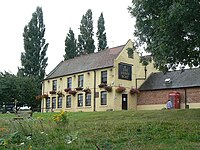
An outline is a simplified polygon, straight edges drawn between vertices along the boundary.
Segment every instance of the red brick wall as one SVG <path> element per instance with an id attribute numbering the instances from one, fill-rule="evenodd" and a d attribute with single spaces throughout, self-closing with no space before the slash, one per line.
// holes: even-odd
<path id="1" fill-rule="evenodd" d="M 187 91 L 187 102 L 190 103 L 200 103 L 200 88 L 189 88 L 185 91 Z"/>
<path id="2" fill-rule="evenodd" d="M 185 103 L 185 92 L 186 90 L 187 101 L 187 103 L 200 103 L 200 88 L 188 88 L 185 90 L 186 89 L 170 89 L 164 90 L 146 91 L 141 91 L 138 95 L 138 99 L 137 104 L 140 105 L 160 104 L 165 104 L 167 102 L 168 98 L 168 94 L 171 92 L 176 91 L 180 93 L 181 97 L 181 103 Z"/>

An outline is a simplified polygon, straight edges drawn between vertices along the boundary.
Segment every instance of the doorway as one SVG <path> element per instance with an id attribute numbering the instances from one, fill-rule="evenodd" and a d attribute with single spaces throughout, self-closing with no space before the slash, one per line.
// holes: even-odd
<path id="1" fill-rule="evenodd" d="M 127 94 L 122 94 L 122 110 L 127 110 L 128 106 L 127 107 L 128 102 L 126 101 L 128 101 L 127 96 Z"/>

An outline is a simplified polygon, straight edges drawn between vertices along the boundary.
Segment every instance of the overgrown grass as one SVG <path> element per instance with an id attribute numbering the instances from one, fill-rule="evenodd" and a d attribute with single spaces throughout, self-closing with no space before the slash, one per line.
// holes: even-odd
<path id="1" fill-rule="evenodd" d="M 48 149 L 53 150 L 68 149 L 75 150 L 86 149 L 84 150 L 93 149 L 100 149 L 104 150 L 115 149 L 119 150 L 150 149 L 199 149 L 200 145 L 200 109 L 192 110 L 173 110 L 143 111 L 125 111 L 103 112 L 84 112 L 68 113 L 69 124 L 65 126 L 64 125 L 60 126 L 53 120 L 53 116 L 56 113 L 34 113 L 32 119 L 26 119 L 19 121 L 12 121 L 13 116 L 9 114 L 0 115 L 0 139 L 7 139 L 7 144 L 0 144 L 0 149 L 34 149 L 38 150 Z"/>

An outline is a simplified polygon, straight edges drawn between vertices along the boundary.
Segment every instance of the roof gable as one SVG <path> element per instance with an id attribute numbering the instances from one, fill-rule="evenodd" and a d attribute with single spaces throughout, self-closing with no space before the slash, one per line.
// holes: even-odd
<path id="1" fill-rule="evenodd" d="M 114 65 L 114 59 L 116 59 L 116 58 L 123 49 L 125 45 L 124 45 L 116 47 L 107 49 L 106 49 L 102 51 L 95 53 L 84 55 L 77 57 L 64 61 L 60 62 L 47 76 L 46 79 L 48 79 L 73 74 L 87 71 L 92 70 L 103 68 L 110 67 Z"/>
<path id="2" fill-rule="evenodd" d="M 180 71 L 182 70 L 168 72 L 165 74 L 162 72 L 152 73 L 147 80 L 143 83 L 139 89 L 142 90 L 153 90 L 162 89 L 177 88 L 192 87 L 196 87 L 200 86 L 200 68 L 195 68 L 197 69 L 185 69 L 184 71 Z"/>

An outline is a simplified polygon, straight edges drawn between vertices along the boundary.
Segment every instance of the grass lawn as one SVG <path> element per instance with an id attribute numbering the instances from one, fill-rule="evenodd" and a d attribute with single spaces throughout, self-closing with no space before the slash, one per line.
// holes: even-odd
<path id="1" fill-rule="evenodd" d="M 13 114 L 0 114 L 0 149 L 12 149 L 41 150 L 45 149 L 56 150 L 65 149 L 78 150 L 83 149 L 87 150 L 91 149 L 110 150 L 115 150 L 154 149 L 179 149 L 186 149 L 195 150 L 200 148 L 200 109 L 189 109 L 185 110 L 168 110 L 146 111 L 128 111 L 94 112 L 85 112 L 67 113 L 69 124 L 56 123 L 53 119 L 54 114 L 61 115 L 58 113 L 34 113 L 33 118 L 15 121 L 13 121 Z"/>

